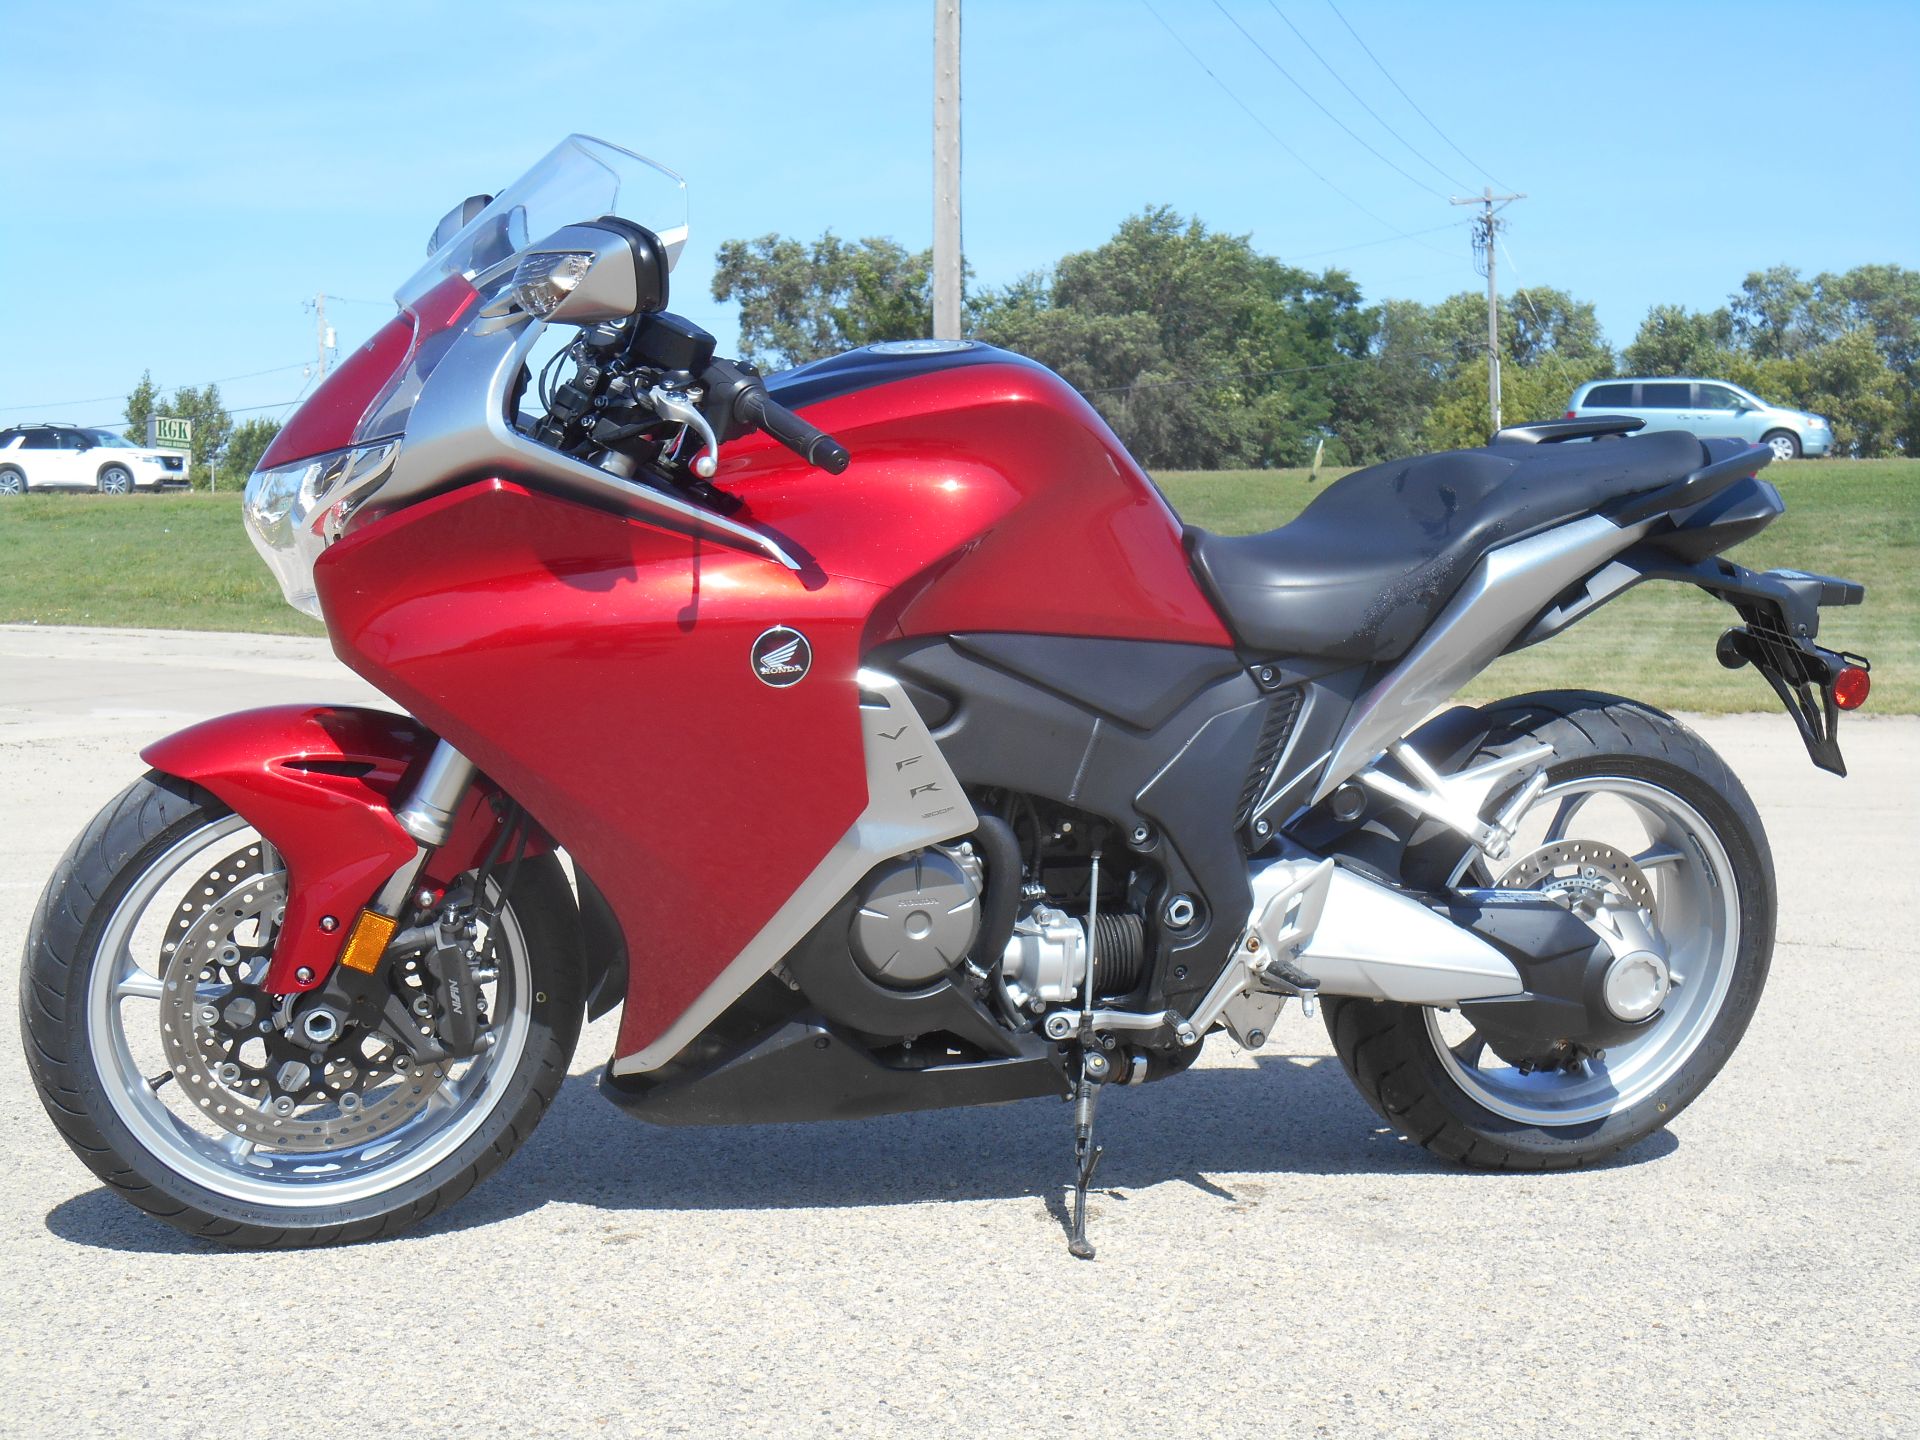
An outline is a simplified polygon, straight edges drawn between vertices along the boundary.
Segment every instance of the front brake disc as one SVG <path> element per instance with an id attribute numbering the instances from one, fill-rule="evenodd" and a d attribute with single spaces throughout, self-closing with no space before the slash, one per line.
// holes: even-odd
<path id="1" fill-rule="evenodd" d="M 424 1108 L 447 1077 L 446 1064 L 413 1064 L 388 1037 L 352 1028 L 318 1053 L 285 1034 L 272 1014 L 274 999 L 256 985 L 285 905 L 286 872 L 260 873 L 257 866 L 224 861 L 191 887 L 192 900 L 181 909 L 185 929 L 163 952 L 161 1030 L 170 1070 L 197 1114 L 231 1134 L 281 1151 L 318 1152 L 369 1142 L 395 1130 Z"/>

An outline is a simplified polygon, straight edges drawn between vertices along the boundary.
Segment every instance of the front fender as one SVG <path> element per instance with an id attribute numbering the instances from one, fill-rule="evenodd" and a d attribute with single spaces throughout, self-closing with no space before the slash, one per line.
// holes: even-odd
<path id="1" fill-rule="evenodd" d="M 287 906 L 278 941 L 264 984 L 271 993 L 284 994 L 317 988 L 329 974 L 359 909 L 397 868 L 415 857 L 417 845 L 395 820 L 391 805 L 410 769 L 432 749 L 436 738 L 416 721 L 393 713 L 350 707 L 291 705 L 237 712 L 195 725 L 149 745 L 140 755 L 150 767 L 202 787 L 236 811 L 279 851 L 287 872 Z"/>

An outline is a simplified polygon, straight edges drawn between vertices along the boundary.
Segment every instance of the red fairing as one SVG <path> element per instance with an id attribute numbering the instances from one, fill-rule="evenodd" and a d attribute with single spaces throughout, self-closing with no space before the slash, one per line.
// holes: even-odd
<path id="1" fill-rule="evenodd" d="M 454 325 L 478 296 L 465 280 L 453 276 L 422 297 L 414 311 L 404 311 L 381 327 L 365 345 L 344 360 L 279 430 L 258 463 L 257 469 L 274 469 L 321 454 L 344 449 L 355 443 L 361 424 L 409 365 L 426 339 Z"/>
<path id="2" fill-rule="evenodd" d="M 891 638 L 984 629 L 1228 645 L 1232 642 L 1189 573 L 1176 518 L 1090 407 L 1052 373 L 1009 355 L 911 375 L 809 406 L 807 418 L 843 439 L 856 459 L 836 478 L 758 436 L 728 443 L 717 483 L 744 503 L 732 518 L 767 531 L 802 562 L 797 574 L 760 553 L 682 534 L 495 478 L 360 524 L 321 558 L 315 580 L 337 654 L 456 747 L 532 814 L 597 882 L 621 922 L 631 961 L 619 1053 L 649 1045 L 705 990 L 846 834 L 867 800 L 855 675 L 864 654 Z M 771 689 L 750 668 L 753 640 L 776 624 L 798 628 L 812 645 L 813 667 L 800 684 Z"/>
<path id="3" fill-rule="evenodd" d="M 395 820 L 390 806 L 411 768 L 431 751 L 435 737 L 406 716 L 358 708 L 291 705 L 240 712 L 198 724 L 153 743 L 141 755 L 152 768 L 201 786 L 236 811 L 278 849 L 289 874 L 286 916 L 263 987 L 280 994 L 314 989 L 326 980 L 347 937 L 354 916 L 394 870 L 414 857 L 417 845 Z M 499 825 L 488 788 L 475 786 L 427 875 L 441 883 L 479 864 Z M 329 916 L 337 923 L 330 931 L 322 923 Z"/>
<path id="4" fill-rule="evenodd" d="M 867 799 L 855 680 L 863 624 L 883 591 L 855 581 L 801 577 L 763 558 L 494 480 L 438 496 L 346 537 L 317 566 L 317 585 L 340 656 L 463 752 L 553 834 L 605 893 L 628 939 L 630 977 L 620 1039 L 623 1053 L 656 1038 L 739 952 L 854 823 Z M 800 628 L 812 646 L 813 666 L 803 683 L 776 690 L 754 676 L 749 653 L 756 637 L 778 623 Z"/>

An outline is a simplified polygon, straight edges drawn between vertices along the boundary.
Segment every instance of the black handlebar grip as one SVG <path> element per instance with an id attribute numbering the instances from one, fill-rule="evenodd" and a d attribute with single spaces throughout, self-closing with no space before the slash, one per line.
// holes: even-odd
<path id="1" fill-rule="evenodd" d="M 832 437 L 771 399 L 764 390 L 756 386 L 741 393 L 735 404 L 736 414 L 749 424 L 764 431 L 813 465 L 837 475 L 845 471 L 850 463 L 850 453 Z"/>

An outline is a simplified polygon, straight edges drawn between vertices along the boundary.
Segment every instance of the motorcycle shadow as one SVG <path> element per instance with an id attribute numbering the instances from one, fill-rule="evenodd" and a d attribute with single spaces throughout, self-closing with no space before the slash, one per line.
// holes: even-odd
<path id="1" fill-rule="evenodd" d="M 522 1151 L 459 1204 L 406 1233 L 408 1238 L 453 1233 L 497 1223 L 560 1201 L 610 1211 L 748 1210 L 863 1207 L 997 1199 L 1037 1199 L 1064 1224 L 1063 1187 L 1070 1169 L 1070 1111 L 1063 1102 L 1041 1099 L 1005 1105 L 803 1125 L 668 1128 L 646 1125 L 619 1113 L 595 1092 L 597 1076 L 570 1076 L 548 1116 Z M 1180 1181 L 1232 1203 L 1240 1178 L 1257 1176 L 1449 1173 L 1494 1185 L 1513 1176 L 1461 1169 L 1421 1149 L 1378 1120 L 1330 1056 L 1262 1052 L 1250 1067 L 1199 1068 L 1161 1084 L 1109 1091 L 1101 1106 L 1098 1139 L 1107 1147 L 1095 1188 L 1123 1193 Z M 78 1244 L 135 1252 L 192 1252 L 212 1249 L 134 1211 L 102 1187 L 56 1205 L 45 1221 L 51 1233 Z M 1602 1168 L 1638 1165 L 1672 1154 L 1679 1141 L 1663 1130 Z"/>

